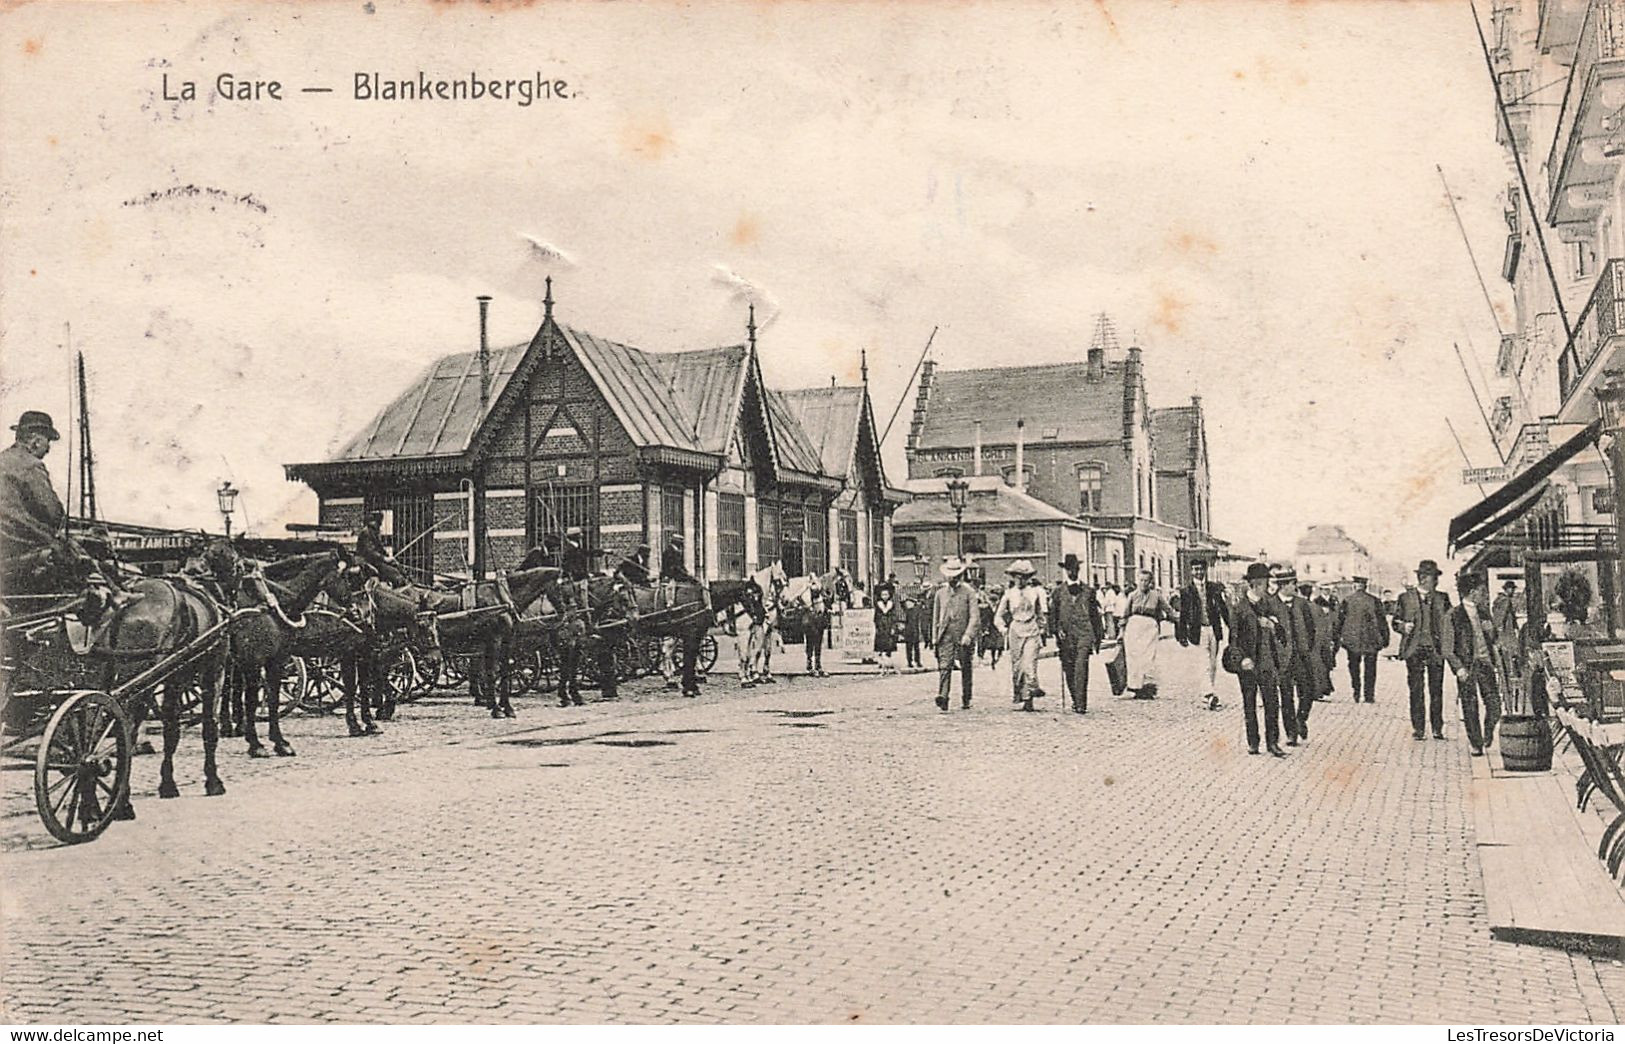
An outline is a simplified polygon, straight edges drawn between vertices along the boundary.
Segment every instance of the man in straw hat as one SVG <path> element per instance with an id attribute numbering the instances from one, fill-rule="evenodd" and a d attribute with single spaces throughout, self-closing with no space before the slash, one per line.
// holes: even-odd
<path id="1" fill-rule="evenodd" d="M 1044 589 L 1037 579 L 1035 567 L 1025 558 L 1012 563 L 1006 570 L 1010 583 L 994 613 L 995 626 L 1007 639 L 1010 655 L 1013 702 L 1021 704 L 1024 711 L 1034 711 L 1033 700 L 1044 695 L 1037 678 L 1038 654 L 1048 621 L 1048 601 Z"/>
<path id="2" fill-rule="evenodd" d="M 1223 584 L 1208 580 L 1208 561 L 1200 556 L 1189 563 L 1190 578 L 1180 592 L 1179 618 L 1176 624 L 1176 636 L 1182 645 L 1200 649 L 1201 691 L 1198 695 L 1209 711 L 1219 709 L 1216 687 L 1221 647 L 1229 620 L 1229 611 L 1225 598 Z"/>
<path id="3" fill-rule="evenodd" d="M 1418 564 L 1416 586 L 1400 595 L 1394 616 L 1395 627 L 1402 635 L 1398 656 L 1406 663 L 1414 740 L 1425 740 L 1425 727 L 1431 723 L 1434 739 L 1445 740 L 1443 720 L 1443 675 L 1446 664 L 1445 653 L 1451 646 L 1450 598 L 1437 589 L 1441 573 L 1435 560 L 1425 559 Z M 1424 682 L 1428 698 L 1424 704 Z"/>
<path id="4" fill-rule="evenodd" d="M 931 641 L 938 665 L 939 691 L 935 702 L 941 711 L 947 712 L 954 667 L 958 665 L 961 673 L 962 707 L 969 710 L 972 697 L 972 653 L 980 621 L 980 616 L 975 593 L 964 581 L 966 565 L 957 558 L 948 558 L 940 569 L 945 581 L 933 594 Z"/>

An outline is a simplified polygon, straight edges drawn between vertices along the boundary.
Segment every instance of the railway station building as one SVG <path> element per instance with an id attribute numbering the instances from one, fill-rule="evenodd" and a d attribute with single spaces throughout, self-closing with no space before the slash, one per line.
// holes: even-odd
<path id="1" fill-rule="evenodd" d="M 315 490 L 322 526 L 359 529 L 368 510 L 384 511 L 385 533 L 400 564 L 420 578 L 485 576 L 516 566 L 528 549 L 574 528 L 610 567 L 644 542 L 658 555 L 672 532 L 684 533 L 689 570 L 705 578 L 739 577 L 779 560 L 791 577 L 845 567 L 855 579 L 871 582 L 889 571 L 893 512 L 908 496 L 886 482 L 866 377 L 860 385 L 781 390 L 762 383 L 753 313 L 742 344 L 662 353 L 629 346 L 556 321 L 550 281 L 542 323 L 529 342 L 494 348 L 486 344 L 486 299 L 480 299 L 480 349 L 444 355 L 415 378 L 379 415 L 329 460 L 285 465 L 286 476 Z"/>

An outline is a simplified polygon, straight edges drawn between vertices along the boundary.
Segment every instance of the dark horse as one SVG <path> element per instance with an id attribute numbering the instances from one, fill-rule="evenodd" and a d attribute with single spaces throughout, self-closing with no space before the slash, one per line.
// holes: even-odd
<path id="1" fill-rule="evenodd" d="M 367 579 L 364 570 L 352 565 L 336 573 L 323 588 L 332 610 L 311 610 L 305 615 L 309 624 L 296 643 L 296 654 L 337 658 L 340 664 L 347 728 L 351 737 L 375 734 L 379 731 L 373 720 L 388 721 L 395 716 L 395 694 L 387 682 L 386 659 L 404 631 L 410 645 L 429 645 L 420 617 L 418 601 L 411 593 L 392 589 L 375 578 Z"/>
<path id="2" fill-rule="evenodd" d="M 471 594 L 412 587 L 397 590 L 414 595 L 423 609 L 433 613 L 432 641 L 442 654 L 474 653 L 469 676 L 470 689 L 476 705 L 489 707 L 493 718 L 513 717 L 508 651 L 519 613 L 532 604 L 560 572 L 550 565 L 522 569 L 494 580 L 474 582 Z"/>
<path id="3" fill-rule="evenodd" d="M 200 690 L 207 716 L 203 730 L 205 793 L 211 797 L 226 793 L 215 764 L 218 737 L 213 720 L 214 705 L 221 691 L 225 666 L 225 632 L 211 644 L 199 640 L 231 622 L 231 617 L 206 587 L 182 577 L 124 579 L 122 592 L 110 600 L 108 590 L 93 588 L 90 578 L 99 567 L 104 573 L 115 568 L 111 560 L 97 565 L 75 541 L 62 536 L 46 547 L 4 565 L 7 601 L 42 599 L 61 603 L 64 612 L 75 611 L 89 629 L 85 660 L 100 667 L 102 689 L 112 692 L 122 679 L 133 681 L 155 669 L 159 662 L 183 652 L 190 654 L 152 681 L 158 696 L 151 704 L 162 716 L 164 744 L 159 792 L 161 798 L 179 797 L 172 761 L 180 739 L 182 711 L 189 691 Z M 149 710 L 148 692 L 139 688 L 132 707 L 132 733 L 137 733 Z M 68 813 L 89 822 L 100 817 L 94 792 L 85 805 Z M 126 796 L 117 818 L 135 818 Z M 64 597 L 51 591 L 73 591 Z"/>
<path id="4" fill-rule="evenodd" d="M 710 596 L 704 584 L 689 582 L 661 581 L 651 586 L 634 586 L 629 589 L 636 609 L 632 627 L 638 635 L 676 638 L 680 646 L 682 695 L 696 698 L 699 694 L 697 664 L 702 640 L 713 626 L 714 618 Z"/>
<path id="5" fill-rule="evenodd" d="M 323 627 L 306 618 L 306 610 L 340 568 L 340 554 L 332 550 L 290 557 L 265 566 L 239 557 L 231 545 L 221 542 L 211 545 L 202 557 L 236 609 L 253 610 L 231 629 L 230 663 L 233 674 L 229 698 L 221 703 L 221 725 L 228 735 L 239 725 L 251 757 L 269 757 L 256 732 L 255 721 L 262 686 L 267 699 L 267 731 L 276 755 L 288 757 L 296 754 L 279 728 L 282 679 L 307 627 Z M 334 633 L 332 628 L 323 628 L 324 635 Z"/>
<path id="6" fill-rule="evenodd" d="M 626 583 L 618 577 L 595 575 L 580 580 L 562 581 L 548 590 L 548 599 L 564 616 L 554 635 L 558 647 L 560 705 L 580 705 L 579 684 L 582 654 L 590 645 L 596 652 L 596 671 L 603 699 L 618 699 L 616 652 L 630 640 L 637 611 L 635 597 Z"/>

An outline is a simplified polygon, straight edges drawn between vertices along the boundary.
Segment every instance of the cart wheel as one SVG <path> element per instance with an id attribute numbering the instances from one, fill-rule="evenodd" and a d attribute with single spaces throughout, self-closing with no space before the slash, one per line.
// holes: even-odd
<path id="1" fill-rule="evenodd" d="M 418 662 L 410 649 L 402 647 L 389 656 L 384 673 L 385 683 L 391 691 L 393 699 L 397 704 L 414 701 L 423 692 L 423 683 Z"/>
<path id="2" fill-rule="evenodd" d="M 512 662 L 514 695 L 545 692 L 548 685 L 548 665 L 541 649 L 537 648 L 522 651 Z"/>
<path id="3" fill-rule="evenodd" d="M 130 722 L 119 702 L 103 692 L 75 692 L 62 702 L 48 722 L 38 748 L 35 772 L 36 807 L 47 830 L 65 845 L 95 840 L 106 828 L 128 797 L 132 747 Z"/>
<path id="4" fill-rule="evenodd" d="M 718 645 L 715 637 L 707 633 L 702 639 L 699 652 L 697 668 L 700 673 L 709 673 L 716 663 L 718 656 Z"/>
<path id="5" fill-rule="evenodd" d="M 537 676 L 535 691 L 541 694 L 551 693 L 557 690 L 559 674 L 559 665 L 551 645 L 536 650 Z"/>
<path id="6" fill-rule="evenodd" d="M 304 657 L 292 657 L 282 677 L 279 708 L 282 714 L 307 709 L 305 703 L 309 693 L 309 669 Z M 263 710 L 268 717 L 268 704 Z"/>
<path id="7" fill-rule="evenodd" d="M 305 662 L 307 680 L 304 690 L 305 694 L 301 706 L 312 713 L 330 713 L 343 702 L 342 665 L 336 657 L 306 657 Z"/>
<path id="8" fill-rule="evenodd" d="M 457 655 L 444 655 L 441 660 L 440 672 L 435 684 L 437 688 L 448 689 L 457 687 L 467 683 L 469 671 L 468 656 L 461 654 Z"/>

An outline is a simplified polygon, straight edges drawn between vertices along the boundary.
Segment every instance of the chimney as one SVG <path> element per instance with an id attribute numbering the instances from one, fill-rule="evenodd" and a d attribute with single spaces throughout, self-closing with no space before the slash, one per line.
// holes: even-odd
<path id="1" fill-rule="evenodd" d="M 1015 448 L 1015 487 L 1018 492 L 1025 492 L 1024 449 L 1024 419 L 1018 419 L 1016 425 Z"/>
<path id="2" fill-rule="evenodd" d="M 1123 444 L 1126 448 L 1132 444 L 1139 415 L 1143 385 L 1142 370 L 1142 354 L 1139 344 L 1135 343 L 1130 346 L 1124 372 L 1123 411 Z"/>
<path id="3" fill-rule="evenodd" d="M 982 421 L 978 418 L 974 423 L 974 435 L 972 469 L 973 476 L 980 476 L 982 472 Z"/>
<path id="4" fill-rule="evenodd" d="M 485 416 L 489 406 L 491 376 L 490 371 L 490 355 L 488 335 L 488 314 L 491 297 L 487 295 L 479 295 L 477 299 L 479 311 L 479 360 L 480 382 L 480 402 L 481 418 Z"/>
<path id="5" fill-rule="evenodd" d="M 1097 382 L 1103 379 L 1105 363 L 1105 350 L 1103 346 L 1096 345 L 1089 348 L 1087 354 L 1087 379 L 1091 382 Z"/>

